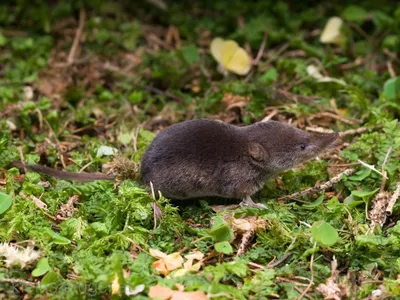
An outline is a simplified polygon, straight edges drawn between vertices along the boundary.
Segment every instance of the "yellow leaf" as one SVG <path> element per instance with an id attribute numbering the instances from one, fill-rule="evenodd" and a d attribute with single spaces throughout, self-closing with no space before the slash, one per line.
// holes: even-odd
<path id="1" fill-rule="evenodd" d="M 251 65 L 251 61 L 249 56 L 245 50 L 241 48 L 238 48 L 231 60 L 225 65 L 226 69 L 230 71 L 239 75 L 245 75 L 250 71 Z"/>
<path id="2" fill-rule="evenodd" d="M 343 25 L 343 21 L 341 18 L 337 17 L 331 17 L 328 21 L 322 33 L 321 32 L 320 41 L 321 43 L 330 44 L 328 43 L 340 45 L 344 42 L 344 36 L 341 31 L 342 25 Z"/>
<path id="3" fill-rule="evenodd" d="M 211 53 L 215 60 L 219 63 L 221 63 L 222 59 L 221 56 L 220 47 L 221 49 L 221 44 L 224 42 L 222 38 L 221 38 L 218 37 L 213 39 L 210 45 L 210 49 Z"/>
<path id="4" fill-rule="evenodd" d="M 119 278 L 117 274 L 115 274 L 115 276 L 112 282 L 112 286 L 111 284 L 112 290 L 112 295 L 119 294 L 120 294 L 120 289 Z"/>
<path id="5" fill-rule="evenodd" d="M 210 45 L 210 49 L 211 53 L 214 58 L 219 64 L 225 70 L 235 73 L 239 75 L 243 75 L 247 74 L 250 70 L 251 66 L 251 60 L 247 52 L 242 48 L 233 40 L 227 40 L 225 41 L 221 38 L 214 38 Z"/>
<path id="6" fill-rule="evenodd" d="M 235 41 L 231 40 L 227 40 L 227 41 L 222 42 L 220 46 L 221 61 L 222 65 L 226 68 L 226 67 L 230 62 L 234 56 L 236 52 L 240 49 L 238 45 Z"/>

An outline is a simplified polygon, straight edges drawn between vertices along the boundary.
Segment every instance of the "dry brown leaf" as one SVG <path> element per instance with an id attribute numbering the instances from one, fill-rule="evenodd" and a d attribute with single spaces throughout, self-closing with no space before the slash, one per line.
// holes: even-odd
<path id="1" fill-rule="evenodd" d="M 172 295 L 173 295 L 174 291 L 169 288 L 164 287 L 156 285 L 157 286 L 154 286 L 150 287 L 149 291 L 148 296 L 152 299 L 157 297 L 163 300 L 166 300 L 171 299 Z"/>
<path id="2" fill-rule="evenodd" d="M 149 252 L 149 254 L 155 258 L 160 259 L 167 257 L 167 254 L 166 254 L 161 251 L 157 249 L 150 249 Z"/>
<path id="3" fill-rule="evenodd" d="M 167 270 L 172 271 L 179 268 L 183 265 L 184 261 L 182 257 L 179 252 L 176 252 L 169 255 L 165 258 L 163 259 L 166 265 L 167 269 Z"/>
<path id="4" fill-rule="evenodd" d="M 150 287 L 148 296 L 153 299 L 157 297 L 163 300 L 206 300 L 207 298 L 206 294 L 205 293 L 201 291 L 189 292 L 185 292 L 182 290 L 183 286 L 179 285 L 180 291 L 175 291 L 169 288 L 164 287 L 160 286 L 156 286 Z"/>
<path id="5" fill-rule="evenodd" d="M 207 297 L 205 293 L 201 291 L 198 291 L 194 292 L 174 292 L 172 296 L 171 300 L 207 300 Z"/>
<path id="6" fill-rule="evenodd" d="M 160 274 L 164 275 L 168 275 L 170 272 L 179 268 L 183 265 L 184 261 L 182 257 L 179 252 L 177 252 L 167 255 L 164 253 L 160 251 L 155 249 L 150 249 L 150 253 L 153 257 L 160 258 L 159 260 L 155 261 L 152 265 Z"/>
<path id="7" fill-rule="evenodd" d="M 155 261 L 152 265 L 157 271 L 157 272 L 163 275 L 168 275 L 169 273 L 169 271 L 168 271 L 164 261 L 162 259 Z"/>
<path id="8" fill-rule="evenodd" d="M 38 198 L 32 195 L 31 196 L 31 197 L 34 203 L 37 207 L 42 209 L 47 210 L 47 204 L 42 201 Z"/>

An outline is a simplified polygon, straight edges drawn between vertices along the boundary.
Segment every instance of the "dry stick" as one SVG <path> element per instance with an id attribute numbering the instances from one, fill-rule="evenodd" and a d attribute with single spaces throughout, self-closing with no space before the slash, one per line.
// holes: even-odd
<path id="1" fill-rule="evenodd" d="M 79 20 L 79 25 L 77 30 L 75 36 L 73 43 L 68 56 L 67 61 L 68 64 L 72 64 L 74 60 L 75 55 L 82 35 L 83 30 L 85 25 L 86 13 L 83 7 L 80 9 Z"/>
<path id="2" fill-rule="evenodd" d="M 285 253 L 284 255 L 277 260 L 271 263 L 266 266 L 267 269 L 271 269 L 274 268 L 279 265 L 285 261 L 291 256 L 292 256 L 292 253 Z"/>
<path id="3" fill-rule="evenodd" d="M 295 286 L 292 287 L 297 291 L 297 292 L 302 293 L 301 289 Z M 309 295 L 305 294 L 304 297 L 306 297 L 308 299 L 312 300 L 312 299 Z"/>
<path id="4" fill-rule="evenodd" d="M 309 118 L 311 120 L 321 117 L 326 117 L 341 121 L 341 122 L 352 125 L 360 124 L 362 122 L 359 120 L 351 119 L 343 117 L 339 115 L 329 112 L 322 112 L 318 113 Z"/>
<path id="5" fill-rule="evenodd" d="M 273 110 L 273 111 L 261 120 L 261 122 L 265 122 L 271 120 L 274 116 L 278 114 L 280 112 L 276 109 Z"/>
<path id="6" fill-rule="evenodd" d="M 256 57 L 253 61 L 252 63 L 254 66 L 258 65 L 258 64 L 261 59 L 263 55 L 268 38 L 268 28 L 265 29 L 263 40 L 261 44 L 258 52 Z"/>
<path id="7" fill-rule="evenodd" d="M 386 62 L 387 68 L 389 73 L 391 77 L 392 78 L 396 77 L 396 74 L 394 70 L 393 65 L 391 61 L 387 61 L 389 62 Z"/>
<path id="8" fill-rule="evenodd" d="M 385 169 L 385 167 L 387 163 L 391 153 L 393 149 L 391 145 L 388 150 L 384 159 L 381 169 L 382 174 L 382 178 L 380 190 L 380 193 L 384 192 L 384 190 L 386 183 L 387 177 L 387 173 Z"/>
<path id="9" fill-rule="evenodd" d="M 283 200 L 296 198 L 301 197 L 303 197 L 310 194 L 324 190 L 331 187 L 342 179 L 343 176 L 348 176 L 352 174 L 356 170 L 352 169 L 347 169 L 345 170 L 328 181 L 324 183 L 321 185 L 312 187 L 296 193 L 290 195 L 286 195 L 279 198 L 276 200 Z"/>
<path id="10" fill-rule="evenodd" d="M 400 62 L 400 60 L 396 55 L 396 54 L 391 52 L 386 48 L 384 49 L 383 50 L 384 53 L 395 61 L 398 62 Z"/>
<path id="11" fill-rule="evenodd" d="M 372 128 L 363 127 L 356 129 L 352 129 L 345 131 L 339 133 L 340 137 L 343 137 L 348 135 L 359 134 L 363 133 L 369 130 L 371 130 L 371 131 L 380 129 L 384 126 L 376 126 Z"/>
<path id="12" fill-rule="evenodd" d="M 46 124 L 48 127 L 51 134 L 53 135 L 56 142 L 57 148 L 59 150 L 60 154 L 60 160 L 62 165 L 65 170 L 66 168 L 66 163 L 65 165 L 63 154 L 61 149 L 60 142 L 56 134 L 52 128 L 49 122 L 45 119 L 42 120 L 46 123 Z"/>
<path id="13" fill-rule="evenodd" d="M 0 282 L 10 283 L 14 283 L 12 284 L 18 283 L 30 286 L 36 286 L 37 284 L 33 282 L 27 281 L 22 279 L 10 278 L 2 278 L 1 277 Z"/>
<path id="14" fill-rule="evenodd" d="M 400 182 L 397 183 L 397 188 L 395 192 L 393 194 L 388 204 L 385 213 L 386 211 L 386 215 L 390 216 L 392 213 L 394 205 L 399 197 L 400 197 Z"/>
<path id="15" fill-rule="evenodd" d="M 300 300 L 306 295 L 308 291 L 314 283 L 313 281 L 314 279 L 313 265 L 314 259 L 314 253 L 312 253 L 310 263 L 310 268 L 311 276 L 309 285 L 308 285 L 298 299 L 299 300 Z M 315 241 L 313 248 L 315 249 L 316 247 L 316 243 Z"/>

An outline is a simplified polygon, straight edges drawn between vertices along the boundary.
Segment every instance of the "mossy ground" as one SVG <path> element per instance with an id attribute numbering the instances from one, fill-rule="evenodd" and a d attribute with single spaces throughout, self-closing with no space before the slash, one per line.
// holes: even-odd
<path id="1" fill-rule="evenodd" d="M 17 1 L 5 1 L 0 10 L 0 241 L 21 249 L 31 247 L 40 252 L 40 264 L 36 259 L 22 268 L 20 263 L 8 264 L 4 252 L 0 254 L 0 293 L 10 298 L 37 297 L 56 299 L 99 298 L 123 298 L 148 299 L 149 288 L 158 285 L 175 288 L 178 282 L 187 291 L 202 291 L 215 299 L 297 299 L 303 297 L 322 299 L 330 290 L 332 299 L 362 299 L 378 293 L 388 298 L 400 297 L 400 204 L 395 204 L 392 213 L 384 219 L 375 211 L 378 189 L 393 194 L 400 179 L 400 131 L 397 122 L 400 112 L 400 8 L 394 1 L 320 2 L 307 1 L 295 4 L 283 1 L 139 1 L 88 1 Z M 213 202 L 201 201 L 177 205 L 164 198 L 157 200 L 163 216 L 155 222 L 151 196 L 139 181 L 125 180 L 116 187 L 110 182 L 75 183 L 24 172 L 18 162 L 37 163 L 73 171 L 98 172 L 113 160 L 113 153 L 137 163 L 156 133 L 171 124 L 192 118 L 212 118 L 242 126 L 268 117 L 308 130 L 320 128 L 342 132 L 360 130 L 343 136 L 339 145 L 318 159 L 284 173 L 269 183 L 254 199 L 266 204 L 266 210 L 246 208 L 217 212 Z M 209 51 L 212 37 L 235 40 L 255 58 L 264 40 L 265 46 L 259 61 L 247 76 L 221 75 Z M 158 249 L 168 254 L 179 251 L 184 255 L 197 249 L 205 255 L 200 271 L 178 277 L 160 275 L 151 264 L 156 260 L 148 254 L 150 249 Z M 322 44 L 318 37 L 331 16 L 339 16 L 344 20 L 342 45 Z M 273 200 L 328 181 L 347 167 L 356 171 L 326 190 L 291 200 Z M 245 238 L 233 227 L 237 219 L 247 220 L 259 228 Z M 345 85 L 334 82 L 319 82 L 306 72 L 309 65 L 315 65 L 324 76 L 343 80 Z M 370 228 L 377 213 L 384 222 Z M 137 287 L 145 287 L 134 295 L 126 296 Z M 266 268 L 268 264 L 282 258 L 286 260 Z M 243 255 L 236 257 L 242 242 Z M 382 186 L 382 171 L 388 175 Z M 359 160 L 376 168 L 364 167 Z"/>

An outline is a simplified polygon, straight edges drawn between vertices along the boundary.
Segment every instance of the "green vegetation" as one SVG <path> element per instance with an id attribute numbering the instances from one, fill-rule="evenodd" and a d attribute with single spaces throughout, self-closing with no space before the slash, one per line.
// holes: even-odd
<path id="1" fill-rule="evenodd" d="M 180 285 L 185 292 L 201 291 L 213 299 L 298 299 L 306 295 L 311 299 L 322 299 L 330 294 L 332 299 L 361 299 L 376 293 L 388 298 L 400 298 L 400 199 L 389 214 L 384 211 L 400 180 L 400 72 L 400 6 L 393 1 L 361 1 L 335 3 L 305 1 L 294 4 L 282 1 L 159 1 L 34 1 L 4 1 L 0 10 L 0 298 L 44 297 L 49 299 L 122 298 L 148 299 L 150 288 L 158 285 L 177 290 Z M 221 211 L 205 200 L 178 205 L 163 197 L 155 201 L 139 180 L 124 180 L 117 185 L 103 181 L 80 183 L 64 181 L 24 171 L 19 162 L 42 164 L 71 171 L 104 172 L 114 160 L 114 155 L 138 162 L 157 132 L 171 124 L 193 118 L 213 118 L 240 125 L 262 120 L 265 116 L 303 128 L 318 127 L 342 132 L 361 129 L 344 135 L 336 148 L 321 157 L 280 175 L 255 196 L 254 200 L 265 203 L 268 209 L 239 208 Z M 208 48 L 214 36 L 234 40 L 255 59 L 264 41 L 265 47 L 247 75 L 221 74 Z M 169 254 L 179 252 L 184 256 L 196 250 L 204 255 L 198 269 L 194 267 L 181 276 L 174 276 L 176 271 L 163 275 L 153 264 L 159 260 L 151 254 L 151 248 Z M 276 199 L 325 182 L 347 168 L 354 168 L 354 174 L 342 178 L 327 189 L 292 199 Z M 342 17 L 339 43 L 323 44 L 319 39 L 329 17 Z M 160 207 L 162 218 L 155 217 L 152 201 Z M 309 71 L 312 64 L 319 71 L 320 78 Z"/>

